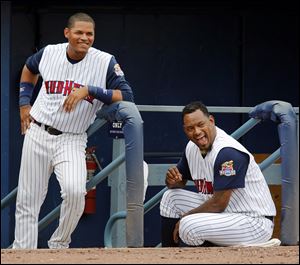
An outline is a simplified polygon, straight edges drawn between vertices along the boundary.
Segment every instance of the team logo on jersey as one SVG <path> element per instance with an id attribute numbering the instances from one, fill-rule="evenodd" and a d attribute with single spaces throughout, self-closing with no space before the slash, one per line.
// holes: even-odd
<path id="1" fill-rule="evenodd" d="M 67 96 L 72 92 L 73 88 L 79 88 L 83 86 L 83 85 L 77 83 L 71 80 L 61 81 L 54 80 L 44 81 L 46 92 L 48 94 L 62 94 L 63 96 Z M 92 96 L 88 95 L 84 100 L 85 100 L 90 103 L 93 104 L 93 100 L 96 99 Z"/>
<path id="2" fill-rule="evenodd" d="M 119 64 L 115 64 L 114 67 L 115 74 L 118 76 L 124 76 L 124 74 L 122 70 L 121 69 L 120 65 Z"/>
<path id="3" fill-rule="evenodd" d="M 236 172 L 233 167 L 233 162 L 234 164 L 233 160 L 228 161 L 224 162 L 221 166 L 221 170 L 219 170 L 220 176 L 224 175 L 227 176 L 231 176 L 236 175 Z"/>
<path id="4" fill-rule="evenodd" d="M 200 192 L 204 194 L 213 194 L 213 186 L 211 181 L 206 181 L 205 177 L 204 179 L 196 179 L 195 178 L 194 183 L 199 193 Z"/>

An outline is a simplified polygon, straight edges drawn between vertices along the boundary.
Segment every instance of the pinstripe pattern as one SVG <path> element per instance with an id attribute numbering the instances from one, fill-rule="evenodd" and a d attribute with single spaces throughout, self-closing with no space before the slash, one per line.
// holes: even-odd
<path id="1" fill-rule="evenodd" d="M 191 141 L 187 144 L 186 151 L 186 156 L 193 181 L 201 181 L 203 185 L 198 193 L 193 192 L 181 189 L 170 189 L 165 192 L 161 201 L 160 208 L 160 212 L 161 216 L 172 218 L 179 218 L 185 213 L 200 206 L 213 195 L 208 192 L 207 187 L 207 183 L 214 183 L 214 164 L 219 151 L 225 147 L 232 147 L 242 152 L 247 153 L 250 157 L 249 165 L 245 177 L 245 187 L 233 190 L 228 206 L 222 213 L 202 213 L 192 214 L 182 218 L 180 222 L 179 233 L 180 238 L 188 245 L 200 245 L 206 240 L 221 246 L 240 245 L 245 245 L 265 242 L 271 238 L 273 231 L 274 223 L 263 216 L 276 216 L 276 209 L 267 184 L 265 179 L 259 167 L 250 153 L 237 141 L 220 129 L 216 127 L 217 134 L 210 152 L 203 158 L 198 147 Z"/>
<path id="2" fill-rule="evenodd" d="M 37 248 L 38 224 L 38 215 L 42 204 L 46 196 L 49 178 L 55 167 L 55 173 L 60 184 L 61 188 L 61 196 L 63 199 L 60 218 L 58 227 L 49 241 L 49 248 L 57 248 L 68 247 L 71 240 L 70 236 L 74 230 L 82 214 L 84 207 L 84 202 L 86 178 L 85 151 L 87 139 L 86 133 L 82 134 L 75 134 L 65 133 L 58 136 L 51 135 L 35 124 L 32 124 L 25 134 L 19 179 L 16 209 L 16 219 L 15 240 L 13 244 L 13 248 Z"/>
<path id="3" fill-rule="evenodd" d="M 271 238 L 274 226 L 271 221 L 263 217 L 254 217 L 248 216 L 242 213 L 228 213 L 225 211 L 222 213 L 201 213 L 189 215 L 181 219 L 179 230 L 179 237 L 187 244 L 193 246 L 201 245 L 205 240 L 221 246 L 245 245 L 265 242 Z M 197 207 L 205 202 L 211 195 L 197 193 L 182 189 L 169 189 L 164 194 L 160 204 L 160 215 L 171 218 L 180 218 L 185 213 Z"/>
<path id="4" fill-rule="evenodd" d="M 242 214 L 222 213 L 198 213 L 182 218 L 180 225 L 179 236 L 189 245 L 201 245 L 205 239 L 206 240 L 211 242 L 220 246 L 245 245 L 256 243 L 262 243 L 267 241 L 271 238 L 273 230 L 273 223 L 269 220 L 265 218 L 254 218 Z"/>
<path id="5" fill-rule="evenodd" d="M 214 182 L 214 166 L 215 160 L 220 150 L 225 147 L 232 147 L 243 152 L 247 153 L 250 157 L 249 167 L 248 168 L 245 179 L 245 188 L 235 189 L 233 191 L 231 199 L 228 206 L 224 212 L 244 213 L 250 216 L 276 216 L 276 209 L 274 204 L 268 187 L 265 179 L 253 156 L 237 141 L 217 127 L 217 135 L 214 141 L 212 149 L 203 160 L 198 147 L 193 142 L 189 142 L 186 149 L 186 154 L 191 174 L 193 179 L 204 179 L 209 182 Z"/>
<path id="6" fill-rule="evenodd" d="M 106 88 L 106 77 L 111 55 L 91 47 L 83 59 L 75 64 L 70 63 L 66 55 L 67 43 L 53 45 L 49 45 L 45 48 L 39 64 L 39 71 L 43 80 L 42 86 L 29 114 L 37 121 L 64 132 L 59 136 L 51 135 L 42 128 L 35 124 L 31 124 L 25 135 L 22 154 L 16 208 L 16 215 L 15 238 L 12 248 L 37 248 L 38 228 L 38 216 L 47 192 L 49 178 L 53 171 L 58 179 L 61 189 L 62 202 L 59 223 L 58 227 L 48 242 L 49 248 L 67 248 L 71 240 L 71 236 L 83 212 L 85 200 L 86 175 L 85 151 L 87 140 L 86 131 L 96 117 L 96 112 L 104 105 L 101 101 L 88 97 L 80 101 L 72 112 L 66 112 L 63 108 L 63 103 L 73 87 L 79 87 L 85 85 L 91 85 Z"/>
<path id="7" fill-rule="evenodd" d="M 85 132 L 90 125 L 94 120 L 96 111 L 100 109 L 103 104 L 100 100 L 93 100 L 92 104 L 85 100 L 79 102 L 74 111 L 68 113 L 63 110 L 63 104 L 67 94 L 63 93 L 65 90 L 61 93 L 46 93 L 46 81 L 59 81 L 63 82 L 64 86 L 68 86 L 73 87 L 72 84 L 87 85 L 91 85 L 106 88 L 106 76 L 109 63 L 112 55 L 98 50 L 91 47 L 83 60 L 75 64 L 71 64 L 66 57 L 66 50 L 68 43 L 53 45 L 48 45 L 45 49 L 39 65 L 40 72 L 43 79 L 43 83 L 37 98 L 31 110 L 30 114 L 35 120 L 53 127 L 64 132 L 81 133 Z"/>

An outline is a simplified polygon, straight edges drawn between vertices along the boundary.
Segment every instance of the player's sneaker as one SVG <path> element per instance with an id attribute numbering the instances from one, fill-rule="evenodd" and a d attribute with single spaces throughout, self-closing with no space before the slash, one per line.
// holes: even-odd
<path id="1" fill-rule="evenodd" d="M 237 245 L 234 247 L 272 247 L 279 246 L 281 245 L 281 241 L 279 239 L 275 238 L 273 238 L 268 241 L 263 243 L 259 243 L 244 245 Z"/>

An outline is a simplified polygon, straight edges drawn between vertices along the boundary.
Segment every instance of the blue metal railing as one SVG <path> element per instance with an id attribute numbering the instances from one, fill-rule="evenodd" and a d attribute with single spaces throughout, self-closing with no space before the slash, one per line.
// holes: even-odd
<path id="1" fill-rule="evenodd" d="M 86 185 L 87 191 L 101 182 L 115 169 L 125 161 L 125 153 L 118 157 L 111 163 L 89 181 Z M 105 247 L 111 247 L 111 231 L 116 220 L 126 218 L 126 211 L 122 211 L 116 213 L 111 216 L 106 225 L 104 233 L 104 239 Z M 184 106 L 161 106 L 139 105 L 138 107 L 140 111 L 144 111 L 181 112 L 183 107 Z M 260 122 L 260 120 L 252 118 L 231 134 L 236 139 L 238 139 Z M 210 112 L 244 113 L 248 113 L 251 108 L 249 107 L 208 107 Z M 60 204 L 39 222 L 39 231 L 43 230 L 45 227 L 59 216 L 60 208 Z M 167 188 L 167 186 L 144 204 L 144 214 L 145 214 L 157 205 Z M 262 170 L 268 167 L 280 157 L 280 147 L 259 165 Z M 6 197 L 1 200 L 1 210 L 13 202 L 17 194 L 17 187 L 9 193 Z M 96 119 L 94 123 L 90 127 L 87 132 L 88 137 L 95 133 L 100 128 L 107 122 L 102 119 Z M 296 113 L 299 113 L 299 108 L 295 108 Z"/>
<path id="2" fill-rule="evenodd" d="M 112 230 L 113 226 L 117 220 L 121 219 L 125 219 L 127 215 L 127 212 L 125 211 L 121 211 L 117 212 L 110 217 L 105 227 L 104 234 L 104 246 L 107 247 L 112 247 Z M 163 194 L 167 189 L 167 187 L 165 187 L 159 192 L 144 204 L 144 214 L 145 214 L 155 207 L 161 199 L 163 195 Z"/>

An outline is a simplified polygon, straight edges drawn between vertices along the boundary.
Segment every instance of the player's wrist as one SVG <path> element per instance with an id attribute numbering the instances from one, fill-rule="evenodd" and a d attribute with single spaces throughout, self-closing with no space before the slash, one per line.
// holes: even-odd
<path id="1" fill-rule="evenodd" d="M 29 82 L 20 82 L 19 99 L 19 107 L 26 106 L 26 105 L 30 105 L 30 103 L 32 96 L 34 88 L 34 84 L 33 84 Z"/>
<path id="2" fill-rule="evenodd" d="M 22 109 L 24 109 L 31 108 L 31 105 L 30 104 L 26 104 L 26 105 L 19 106 L 20 111 Z"/>
<path id="3" fill-rule="evenodd" d="M 88 85 L 87 87 L 88 89 L 88 93 L 91 97 L 92 96 L 106 104 L 108 104 L 112 103 L 113 90 L 108 90 L 100 87 L 92 86 Z"/>

